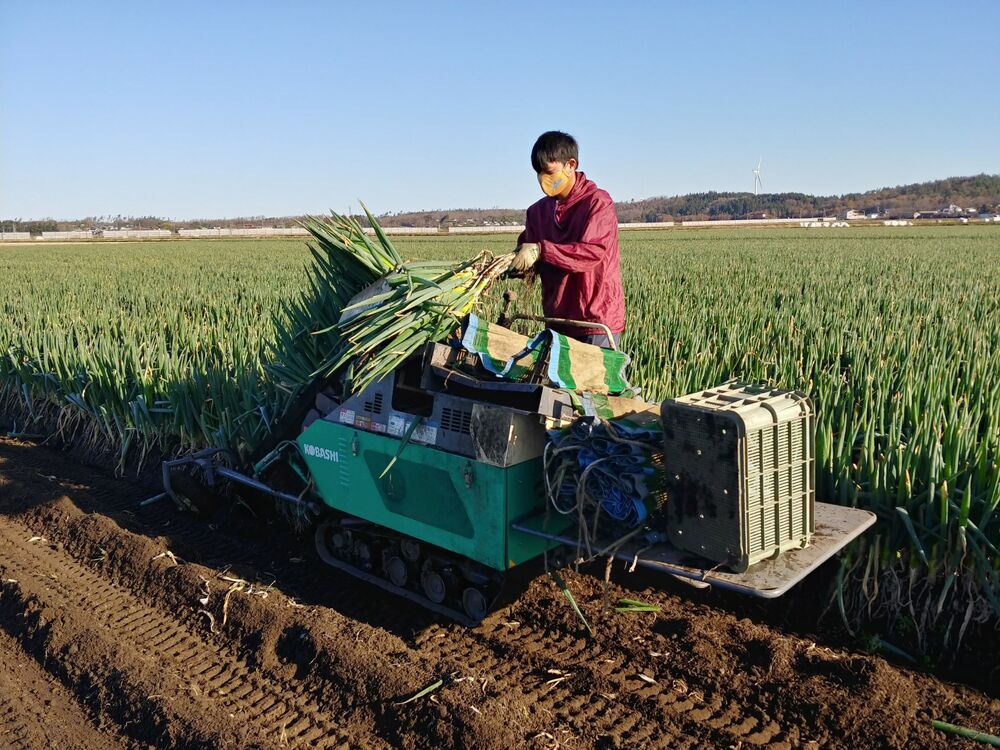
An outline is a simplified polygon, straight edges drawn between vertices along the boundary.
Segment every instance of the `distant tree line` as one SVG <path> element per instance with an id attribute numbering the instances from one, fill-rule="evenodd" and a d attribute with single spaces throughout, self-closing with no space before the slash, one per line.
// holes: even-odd
<path id="1" fill-rule="evenodd" d="M 670 197 L 659 197 L 616 203 L 617 214 L 620 222 L 643 222 L 734 219 L 764 213 L 770 218 L 790 218 L 837 215 L 849 209 L 873 211 L 892 217 L 911 217 L 913 212 L 939 209 L 954 203 L 965 208 L 975 208 L 981 212 L 996 211 L 1000 202 L 1000 175 L 982 174 L 970 177 L 958 177 L 836 196 L 817 196 L 800 193 L 768 193 L 764 194 L 709 192 Z M 378 218 L 385 226 L 460 226 L 464 224 L 518 224 L 524 221 L 524 209 L 458 209 L 387 214 Z"/>
<path id="2" fill-rule="evenodd" d="M 706 192 L 681 196 L 652 198 L 615 204 L 619 220 L 625 222 L 645 222 L 679 220 L 705 220 L 741 218 L 764 211 L 769 218 L 789 218 L 836 215 L 849 209 L 874 211 L 890 216 L 910 216 L 917 211 L 934 210 L 954 204 L 984 212 L 994 210 L 1000 202 L 1000 175 L 981 174 L 971 177 L 959 177 L 837 196 L 816 196 L 799 193 L 769 193 L 763 194 Z"/>
<path id="3" fill-rule="evenodd" d="M 1000 175 L 979 174 L 971 177 L 958 177 L 835 196 L 816 196 L 800 193 L 767 193 L 763 194 L 710 192 L 620 202 L 615 205 L 621 222 L 642 222 L 733 219 L 763 213 L 769 218 L 789 218 L 836 215 L 850 209 L 878 212 L 889 217 L 908 217 L 917 211 L 934 211 L 953 204 L 985 213 L 1000 210 Z M 265 226 L 294 226 L 303 216 L 270 217 L 260 216 L 170 221 L 157 216 L 88 216 L 74 221 L 47 219 L 25 221 L 13 218 L 0 218 L 0 230 L 40 232 L 123 227 L 136 229 L 245 228 Z M 396 227 L 459 227 L 465 225 L 507 225 L 524 223 L 524 209 L 501 208 L 483 209 L 457 209 L 387 213 L 377 217 L 382 225 Z M 354 216 L 363 224 L 368 224 L 364 216 Z"/>

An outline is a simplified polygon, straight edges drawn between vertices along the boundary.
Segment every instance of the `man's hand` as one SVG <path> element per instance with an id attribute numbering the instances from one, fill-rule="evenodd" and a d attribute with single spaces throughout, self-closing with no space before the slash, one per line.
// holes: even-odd
<path id="1" fill-rule="evenodd" d="M 540 253 L 539 245 L 535 243 L 523 243 L 516 248 L 515 255 L 509 270 L 520 273 L 524 273 L 531 269 L 538 260 Z"/>

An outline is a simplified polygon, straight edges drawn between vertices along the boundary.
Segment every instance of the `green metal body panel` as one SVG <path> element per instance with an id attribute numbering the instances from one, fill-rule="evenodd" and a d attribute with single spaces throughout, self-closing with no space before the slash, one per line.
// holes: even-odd
<path id="1" fill-rule="evenodd" d="M 545 508 L 541 457 L 505 469 L 411 442 L 400 450 L 401 440 L 325 420 L 316 420 L 298 439 L 299 447 L 313 477 L 320 497 L 326 505 L 477 561 L 500 571 L 539 556 L 551 543 L 510 529 L 511 521 Z M 396 462 L 381 476 L 394 457 Z"/>

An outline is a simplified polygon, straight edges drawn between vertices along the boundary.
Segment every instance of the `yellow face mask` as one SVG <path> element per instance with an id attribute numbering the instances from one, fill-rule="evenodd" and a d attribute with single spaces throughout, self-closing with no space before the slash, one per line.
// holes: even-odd
<path id="1" fill-rule="evenodd" d="M 574 176 L 568 171 L 563 169 L 553 174 L 538 174 L 538 181 L 545 195 L 551 197 L 555 197 L 564 191 L 567 185 L 572 183 Z"/>

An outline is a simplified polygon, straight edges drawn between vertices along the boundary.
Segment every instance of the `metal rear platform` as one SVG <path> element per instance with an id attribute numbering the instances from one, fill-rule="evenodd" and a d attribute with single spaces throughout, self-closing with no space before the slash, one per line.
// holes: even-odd
<path id="1" fill-rule="evenodd" d="M 640 542 L 626 542 L 614 556 L 619 559 L 658 571 L 702 582 L 739 593 L 760 598 L 775 598 L 781 596 L 875 523 L 876 515 L 869 511 L 826 503 L 815 502 L 815 532 L 809 547 L 786 552 L 775 558 L 764 560 L 753 565 L 745 573 L 734 573 L 714 567 L 711 563 L 664 543 L 646 547 Z M 577 549 L 577 539 L 544 531 L 545 512 L 512 522 L 511 527 L 515 531 L 556 542 Z"/>

